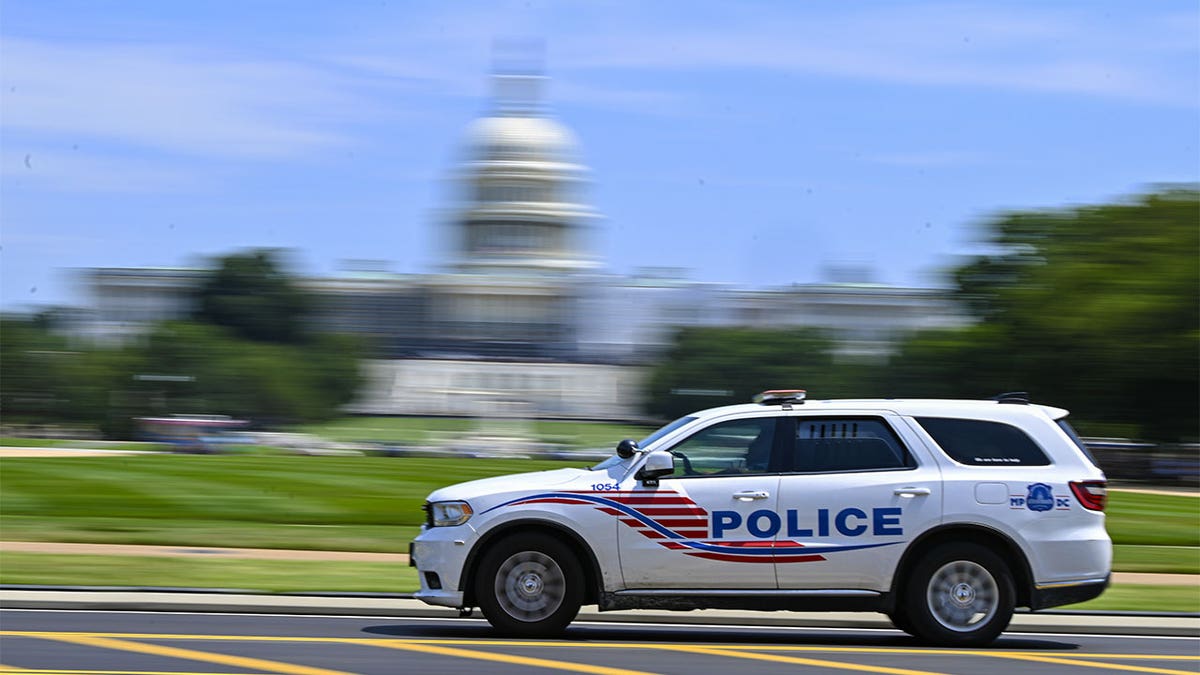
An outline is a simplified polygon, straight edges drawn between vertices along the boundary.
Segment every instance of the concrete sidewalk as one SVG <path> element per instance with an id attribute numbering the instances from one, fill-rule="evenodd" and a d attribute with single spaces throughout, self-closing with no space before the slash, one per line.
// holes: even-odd
<path id="1" fill-rule="evenodd" d="M 275 594 L 141 591 L 134 589 L 34 589 L 9 588 L 0 590 L 0 609 L 32 609 L 241 613 L 273 613 L 308 615 L 457 618 L 458 611 L 428 606 L 417 600 L 401 596 L 335 596 Z M 874 613 L 761 612 L 716 610 L 673 612 L 646 610 L 599 612 L 593 607 L 584 607 L 576 621 L 785 626 L 838 628 L 893 628 L 886 616 Z M 1134 613 L 1049 612 L 1017 613 L 1009 627 L 1008 632 L 1054 632 L 1191 637 L 1200 638 L 1200 615 Z"/>

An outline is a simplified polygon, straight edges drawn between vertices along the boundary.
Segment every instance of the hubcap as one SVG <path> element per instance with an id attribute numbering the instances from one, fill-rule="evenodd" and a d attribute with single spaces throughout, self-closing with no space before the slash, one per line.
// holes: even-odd
<path id="1" fill-rule="evenodd" d="M 933 617 L 944 627 L 957 632 L 968 632 L 976 630 L 987 624 L 996 614 L 999 604 L 999 588 L 994 578 L 986 568 L 973 561 L 951 561 L 940 568 L 932 575 L 927 590 L 927 603 Z"/>
<path id="2" fill-rule="evenodd" d="M 560 607 L 565 593 L 565 575 L 555 560 L 537 551 L 523 551 L 512 555 L 501 564 L 495 578 L 495 593 L 501 607 L 507 614 L 521 621 L 534 622 L 546 619 Z"/>

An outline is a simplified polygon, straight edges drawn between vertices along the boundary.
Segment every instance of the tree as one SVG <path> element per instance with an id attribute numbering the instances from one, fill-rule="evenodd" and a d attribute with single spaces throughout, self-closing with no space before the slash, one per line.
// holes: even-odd
<path id="1" fill-rule="evenodd" d="M 951 390 L 974 396 L 1006 390 L 1027 390 L 1039 400 L 1066 407 L 1099 430 L 1111 424 L 1160 441 L 1197 437 L 1200 396 L 1200 193 L 1193 189 L 1167 189 L 1126 203 L 1007 214 L 987 223 L 985 242 L 995 250 L 953 271 L 958 296 L 980 323 L 969 330 L 920 334 L 904 345 L 889 374 L 897 388 Z"/>
<path id="2" fill-rule="evenodd" d="M 254 341 L 293 344 L 304 342 L 309 338 L 304 319 L 311 307 L 311 302 L 284 271 L 276 251 L 258 250 L 228 255 L 220 259 L 217 268 L 197 287 L 194 317 L 199 322 L 225 327 L 241 337 Z"/>
<path id="3" fill-rule="evenodd" d="M 696 327 L 681 329 L 674 338 L 673 345 L 658 366 L 653 369 L 647 385 L 647 411 L 662 418 L 674 418 L 699 409 L 719 405 L 749 402 L 754 394 L 765 390 L 791 387 L 810 388 L 823 398 L 849 395 L 854 389 L 856 369 L 846 364 L 834 365 L 833 342 L 816 329 L 783 329 L 715 328 Z"/>

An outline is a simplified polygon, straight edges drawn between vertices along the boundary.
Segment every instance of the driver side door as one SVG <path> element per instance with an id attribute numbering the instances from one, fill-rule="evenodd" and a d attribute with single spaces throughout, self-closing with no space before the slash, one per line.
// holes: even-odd
<path id="1" fill-rule="evenodd" d="M 636 517 L 623 517 L 617 540 L 625 586 L 632 589 L 776 589 L 776 572 L 771 553 L 778 521 L 779 462 L 787 457 L 777 445 L 790 441 L 790 434 L 777 433 L 784 418 L 774 415 L 716 421 L 670 447 L 675 459 L 675 474 L 661 479 L 657 487 L 640 486 L 635 495 Z"/>

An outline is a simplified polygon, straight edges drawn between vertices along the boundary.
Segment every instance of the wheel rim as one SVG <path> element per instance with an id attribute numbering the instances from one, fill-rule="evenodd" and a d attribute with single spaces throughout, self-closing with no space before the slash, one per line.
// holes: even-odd
<path id="1" fill-rule="evenodd" d="M 498 569 L 495 580 L 495 593 L 500 605 L 507 614 L 520 621 L 535 622 L 548 618 L 561 606 L 566 590 L 566 580 L 563 571 L 555 560 L 544 554 L 534 551 L 523 551 L 510 556 Z"/>
<path id="2" fill-rule="evenodd" d="M 984 626 L 996 615 L 999 605 L 999 588 L 992 574 L 984 566 L 972 561 L 952 561 L 939 568 L 931 578 L 927 590 L 927 602 L 933 618 L 945 628 L 958 632 L 971 632 Z"/>

